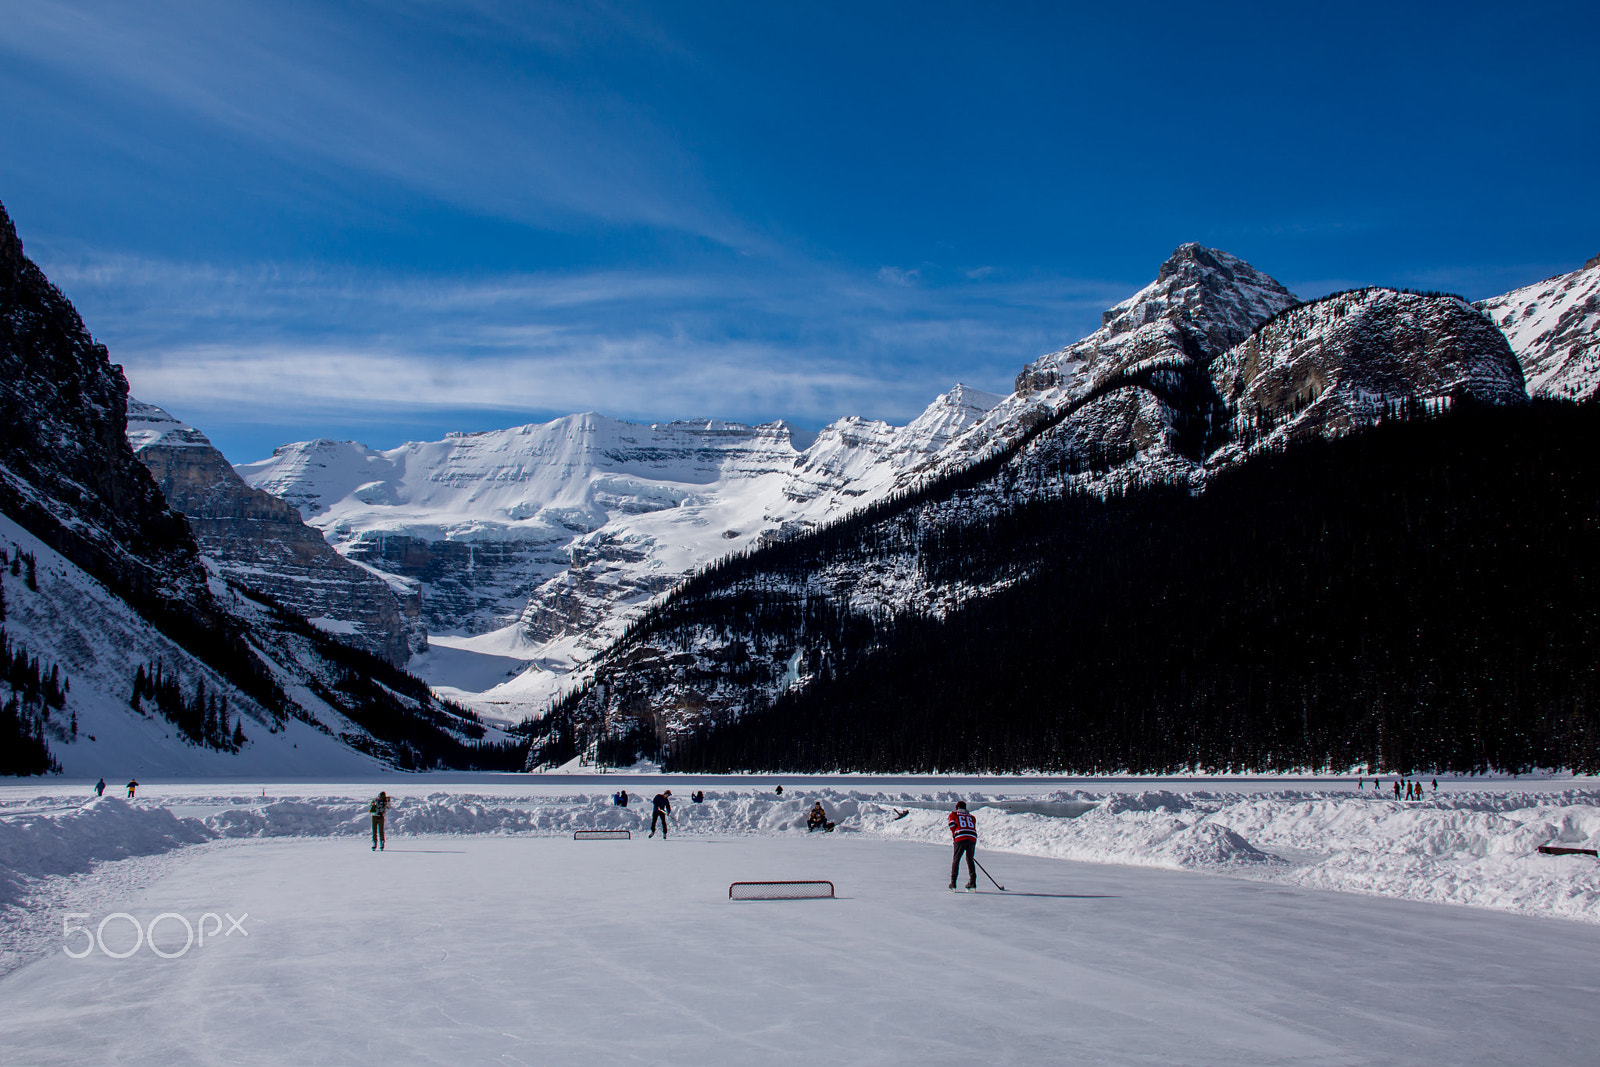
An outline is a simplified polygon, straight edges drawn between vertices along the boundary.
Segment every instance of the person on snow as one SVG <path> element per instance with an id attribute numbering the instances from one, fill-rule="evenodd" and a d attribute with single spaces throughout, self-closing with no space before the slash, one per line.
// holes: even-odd
<path id="1" fill-rule="evenodd" d="M 670 801 L 671 792 L 670 789 L 653 797 L 653 812 L 649 837 L 654 837 L 657 820 L 660 821 L 663 840 L 667 837 L 668 818 L 671 812 Z"/>
<path id="2" fill-rule="evenodd" d="M 626 794 L 623 790 L 613 795 L 612 798 L 614 806 L 627 807 L 627 801 Z"/>
<path id="3" fill-rule="evenodd" d="M 965 801 L 958 801 L 953 811 L 948 814 L 947 822 L 952 833 L 954 847 L 949 886 L 950 890 L 955 891 L 960 861 L 965 854 L 969 876 L 965 888 L 969 890 L 976 890 L 975 849 L 977 838 L 975 818 L 968 812 Z"/>
<path id="4" fill-rule="evenodd" d="M 134 798 L 137 786 L 138 786 L 136 779 L 131 779 L 127 786 L 127 798 L 130 799 Z"/>
<path id="5" fill-rule="evenodd" d="M 369 813 L 371 817 L 372 850 L 382 850 L 385 845 L 385 814 L 392 805 L 392 800 L 386 796 L 386 792 L 381 791 L 378 795 L 369 805 Z"/>
<path id="6" fill-rule="evenodd" d="M 691 802 L 697 804 L 703 804 L 705 799 L 703 791 L 697 791 L 691 794 Z"/>
<path id="7" fill-rule="evenodd" d="M 106 787 L 106 783 L 104 779 L 100 778 L 95 787 L 95 791 L 97 798 L 103 796 Z"/>
<path id="8" fill-rule="evenodd" d="M 807 825 L 808 833 L 819 829 L 829 833 L 833 830 L 834 824 L 828 821 L 822 802 L 818 801 L 814 805 L 809 814 Z"/>
<path id="9" fill-rule="evenodd" d="M 1396 780 L 1393 787 L 1394 795 L 1396 800 L 1399 800 L 1401 795 L 1401 788 L 1400 781 Z"/>
<path id="10" fill-rule="evenodd" d="M 783 791 L 783 788 L 781 784 L 776 786 L 775 793 L 777 795 L 781 795 Z"/>

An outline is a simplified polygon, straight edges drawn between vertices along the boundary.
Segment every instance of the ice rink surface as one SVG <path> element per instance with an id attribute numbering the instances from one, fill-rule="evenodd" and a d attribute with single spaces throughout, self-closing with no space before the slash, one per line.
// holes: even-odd
<path id="1" fill-rule="evenodd" d="M 143 947 L 126 959 L 55 952 L 0 979 L 0 1062 L 8 1064 L 1029 1064 L 1568 1065 L 1593 1061 L 1600 926 L 1296 888 L 1207 874 L 979 852 L 1010 892 L 947 893 L 948 847 L 858 835 L 783 834 L 585 842 L 544 836 L 397 836 L 377 855 L 358 837 L 214 841 L 163 855 L 142 888 L 106 882 L 122 864 L 104 864 L 79 881 L 88 926 L 119 910 L 147 925 L 160 913 L 248 915 L 244 929 L 165 960 Z M 830 878 L 838 885 L 838 900 L 729 903 L 729 882 L 756 878 Z M 176 954 L 186 941 L 181 923 L 160 923 L 156 946 Z M 132 946 L 132 925 L 118 918 L 103 933 L 112 952 Z"/>

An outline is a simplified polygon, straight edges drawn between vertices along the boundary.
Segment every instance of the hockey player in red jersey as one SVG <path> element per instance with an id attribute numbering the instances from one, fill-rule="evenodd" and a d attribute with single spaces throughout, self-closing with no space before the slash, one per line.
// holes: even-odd
<path id="1" fill-rule="evenodd" d="M 949 888 L 955 891 L 960 862 L 964 853 L 968 869 L 968 881 L 965 888 L 970 891 L 976 890 L 975 849 L 977 838 L 975 818 L 968 812 L 965 801 L 958 801 L 954 810 L 948 814 L 947 821 L 953 836 L 954 849 Z"/>

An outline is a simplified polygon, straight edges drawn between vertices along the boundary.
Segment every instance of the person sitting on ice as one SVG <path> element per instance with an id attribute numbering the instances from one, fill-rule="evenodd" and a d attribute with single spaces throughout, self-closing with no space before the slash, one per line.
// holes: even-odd
<path id="1" fill-rule="evenodd" d="M 807 825 L 808 833 L 819 829 L 828 832 L 834 830 L 834 824 L 828 821 L 822 802 L 818 801 L 814 805 L 809 814 Z"/>
<path id="2" fill-rule="evenodd" d="M 703 804 L 705 797 L 703 791 L 696 791 L 691 794 L 691 802 L 697 804 Z"/>

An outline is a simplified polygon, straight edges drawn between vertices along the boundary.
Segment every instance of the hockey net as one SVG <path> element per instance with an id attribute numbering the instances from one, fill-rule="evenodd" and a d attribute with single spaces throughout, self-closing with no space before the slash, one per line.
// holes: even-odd
<path id="1" fill-rule="evenodd" d="M 836 897 L 832 881 L 820 880 L 803 880 L 799 881 L 749 881 L 731 883 L 729 890 L 729 900 L 781 900 L 804 899 L 827 899 Z"/>
<path id="2" fill-rule="evenodd" d="M 576 830 L 573 835 L 574 840 L 606 840 L 631 839 L 631 832 L 626 829 L 612 829 L 608 830 Z"/>

